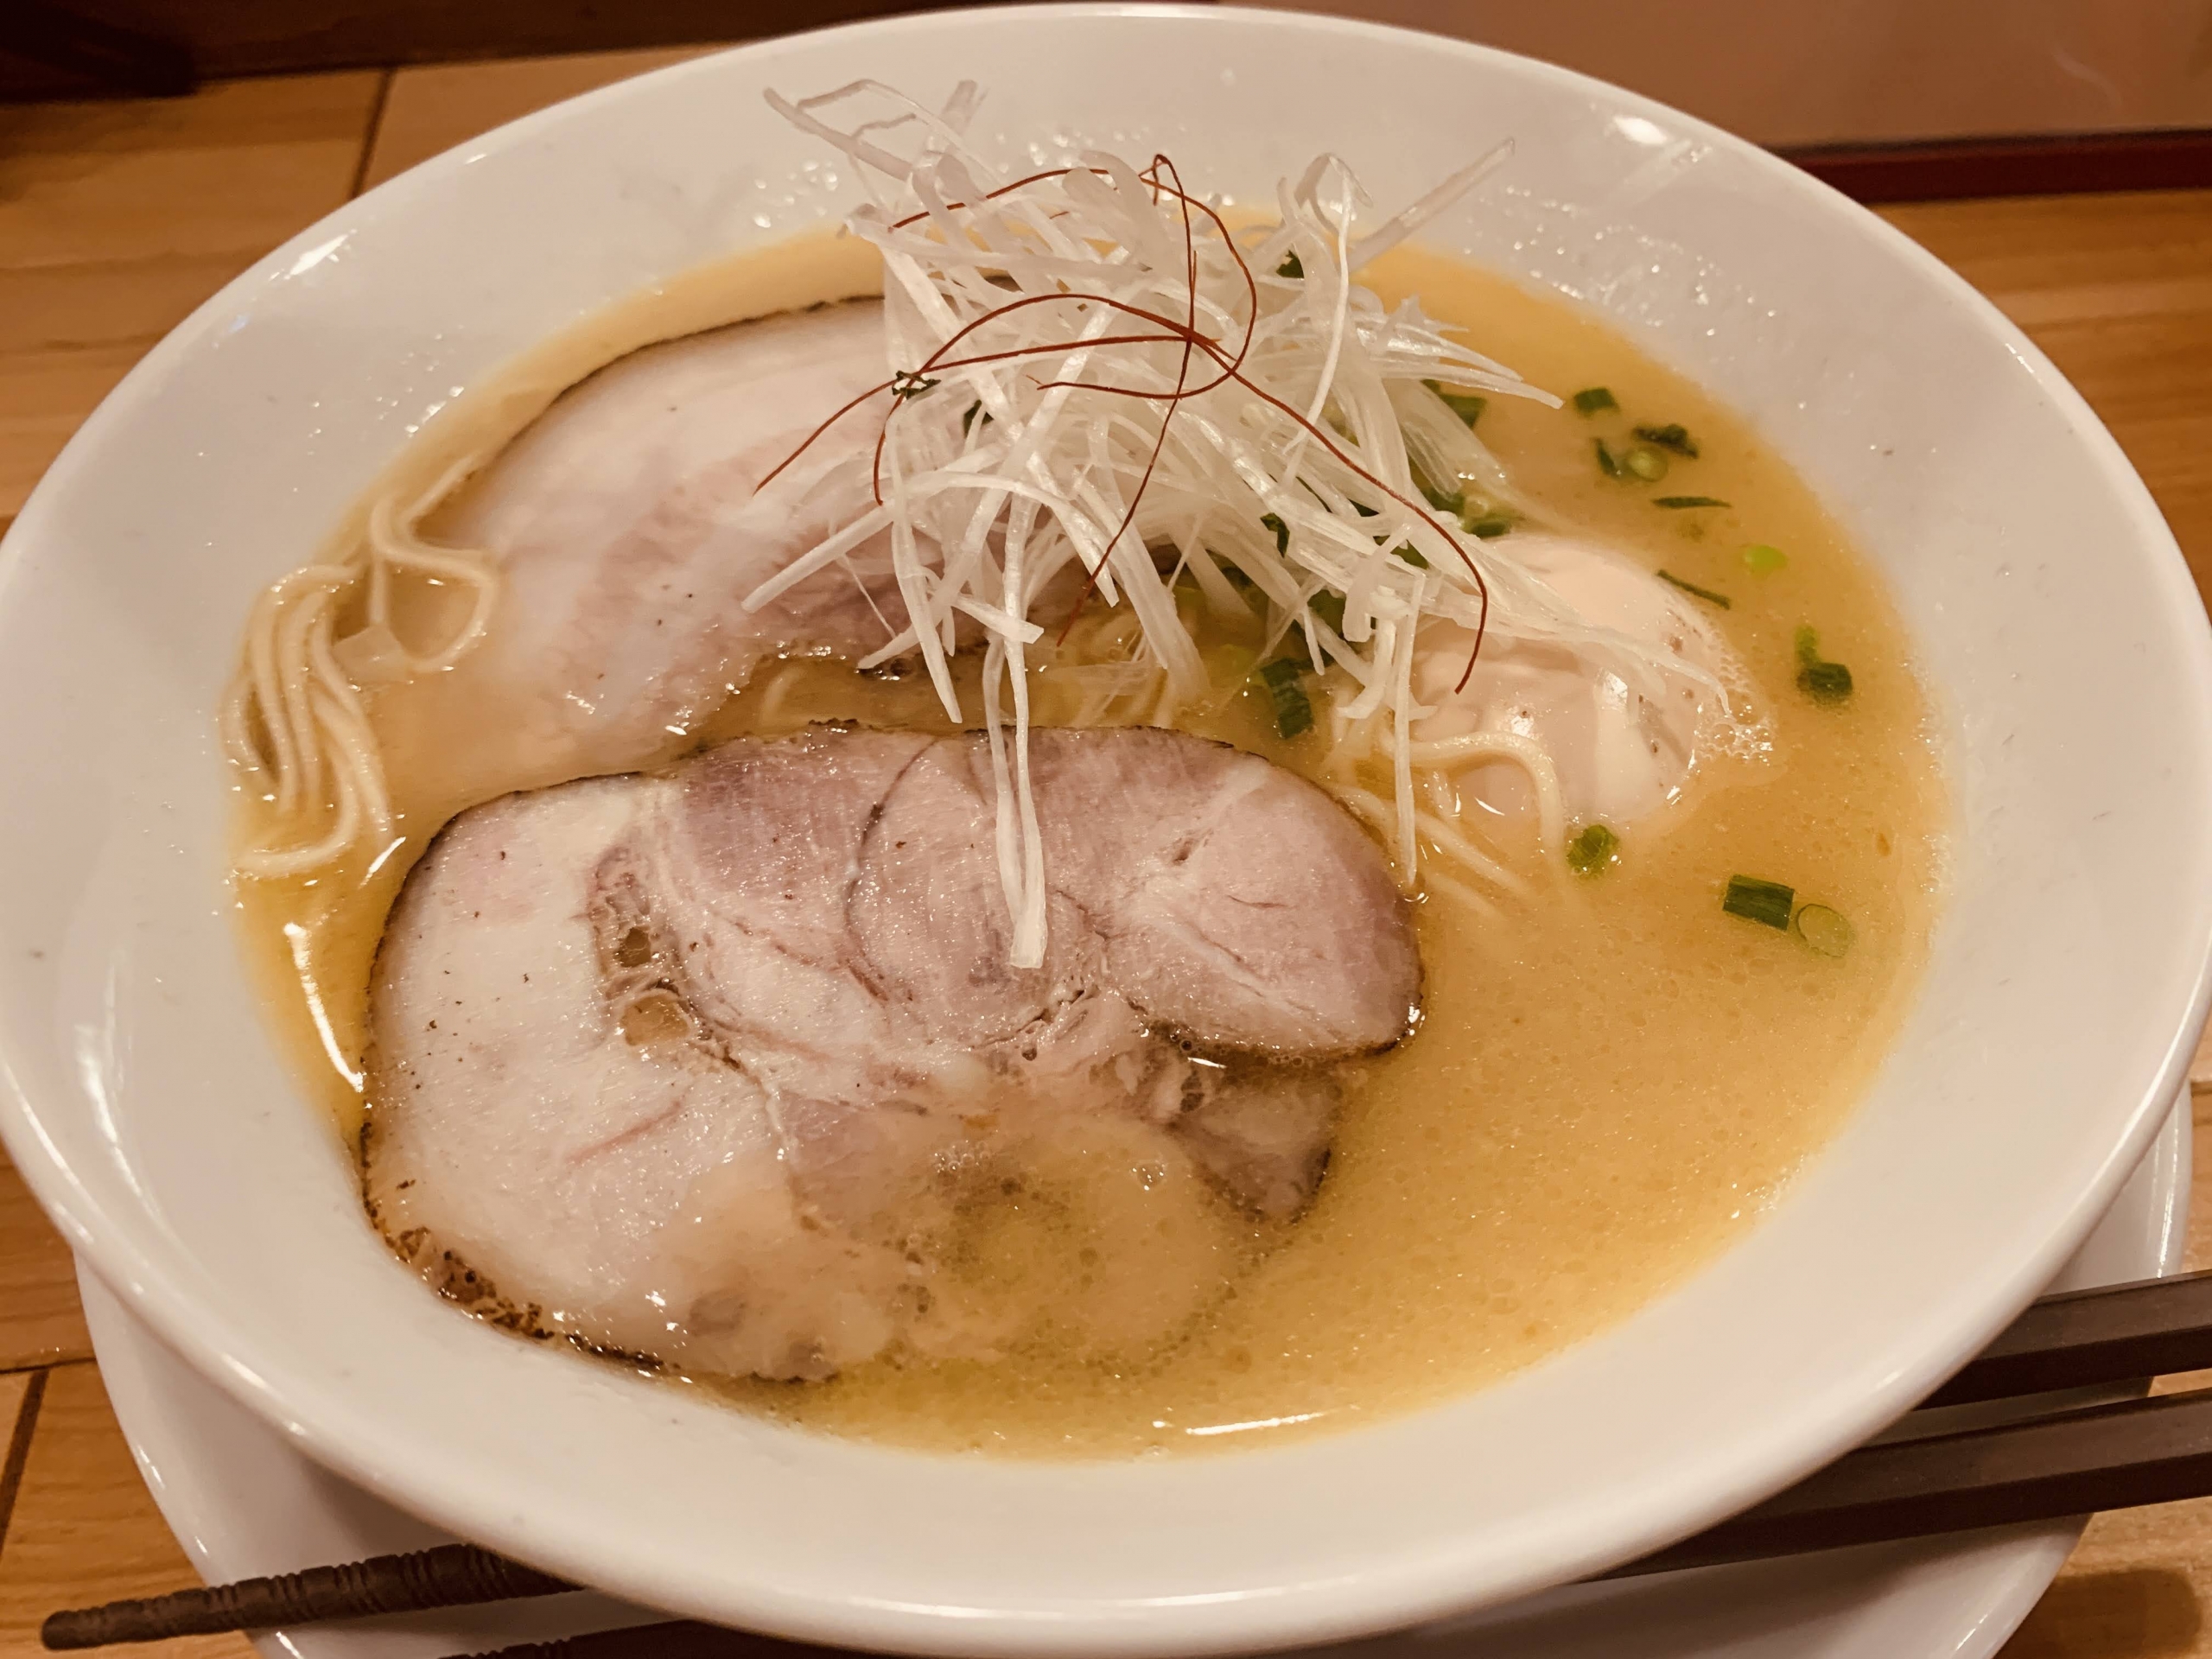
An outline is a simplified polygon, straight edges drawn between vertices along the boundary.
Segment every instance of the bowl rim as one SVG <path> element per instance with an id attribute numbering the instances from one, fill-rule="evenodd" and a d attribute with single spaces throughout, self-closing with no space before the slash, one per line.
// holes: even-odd
<path id="1" fill-rule="evenodd" d="M 2206 724 L 2212 725 L 2212 642 L 2194 578 L 2147 487 L 2089 404 L 2024 332 L 1965 279 L 1896 227 L 1773 153 L 1643 95 L 1516 53 L 1402 27 L 1302 11 L 1166 0 L 1071 0 L 945 10 L 863 20 L 734 46 L 585 92 L 481 134 L 345 202 L 227 282 L 143 357 L 70 438 L 0 542 L 0 607 L 44 524 L 48 501 L 90 464 L 126 410 L 202 345 L 211 321 L 301 255 L 468 164 L 464 150 L 518 147 L 586 107 L 634 95 L 637 83 L 709 73 L 735 57 L 758 61 L 860 35 L 925 34 L 983 16 L 1004 28 L 1080 17 L 1179 21 L 1304 31 L 1315 43 L 1356 36 L 1500 67 L 1565 92 L 1602 92 L 1611 105 L 1660 118 L 1687 136 L 1729 150 L 1832 218 L 1839 212 L 2018 359 L 2111 489 L 2163 598 L 2201 624 L 2176 642 Z M 204 1375 L 282 1431 L 315 1461 L 390 1502 L 568 1577 L 589 1577 L 610 1559 L 604 1539 L 554 1516 L 520 1517 L 493 1498 L 450 1482 L 434 1498 L 421 1477 L 395 1481 L 388 1471 L 410 1467 L 404 1444 L 385 1445 L 372 1414 L 353 1409 L 296 1371 L 282 1344 L 265 1341 L 200 1300 L 161 1250 L 151 1223 L 107 1210 L 48 1136 L 18 1070 L 0 1046 L 0 1136 L 34 1193 L 75 1250 L 129 1308 Z M 1339 1637 L 1446 1615 L 1470 1605 L 1450 1552 L 1430 1552 L 1349 1580 L 1304 1582 L 1230 1610 L 1185 1606 L 1103 1610 L 1087 1621 L 793 1593 L 758 1584 L 707 1603 L 690 1577 L 640 1567 L 626 1590 L 667 1607 L 799 1639 L 904 1651 L 952 1654 L 1223 1652 Z M 1714 1518 L 1778 1488 L 1900 1414 L 2024 1306 L 2094 1225 L 2151 1141 L 2185 1072 L 2212 995 L 2212 931 L 2198 942 L 2188 988 L 2169 988 L 2182 1017 L 2120 1139 L 2050 1217 L 2044 1248 L 1989 1279 L 1974 1304 L 1983 1317 L 1958 1325 L 1949 1344 L 1904 1357 L 1847 1408 L 1808 1399 L 1765 1425 L 1757 1449 L 1718 1460 L 1706 1508 Z M 1591 1566 L 1618 1560 L 1693 1528 L 1606 1539 L 1588 1551 Z"/>

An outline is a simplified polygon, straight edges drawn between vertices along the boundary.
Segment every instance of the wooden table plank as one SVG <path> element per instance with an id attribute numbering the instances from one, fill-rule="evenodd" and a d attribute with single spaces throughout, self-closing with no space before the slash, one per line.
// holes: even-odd
<path id="1" fill-rule="evenodd" d="M 437 65 L 399 69 L 395 74 L 364 174 L 364 188 L 370 188 L 437 154 L 524 115 L 605 85 L 725 48 L 719 45 L 559 55 L 485 63 Z"/>
<path id="2" fill-rule="evenodd" d="M 35 1421 L 21 1414 L 34 1380 L 32 1373 L 24 1372 L 0 1376 L 0 1554 L 4 1554 L 4 1542 Z"/>
<path id="3" fill-rule="evenodd" d="M 145 350 L 232 275 L 345 200 L 357 173 L 380 73 L 370 72 L 213 86 L 187 99 L 0 107 L 0 513 L 13 513 L 69 434 Z"/>
<path id="4" fill-rule="evenodd" d="M 0 1372 L 91 1357 L 91 1346 L 79 1307 L 71 1254 L 3 1154 L 0 1154 Z"/>
<path id="5" fill-rule="evenodd" d="M 79 1363 L 50 1370 L 7 1536 L 0 1545 L 0 1659 L 24 1659 L 41 1651 L 35 1631 L 46 1615 L 59 1607 L 166 1592 L 198 1583 L 198 1578 L 153 1503 L 118 1427 L 94 1367 Z M 251 1646 L 242 1636 L 194 1637 L 162 1645 L 163 1659 L 256 1659 Z"/>
<path id="6" fill-rule="evenodd" d="M 1999 201 L 1917 205 L 1885 210 L 1885 217 L 1974 283 L 2026 330 L 2090 402 L 2145 479 L 2188 557 L 2201 591 L 2212 590 L 2212 191 L 2083 198 L 2024 198 Z"/>

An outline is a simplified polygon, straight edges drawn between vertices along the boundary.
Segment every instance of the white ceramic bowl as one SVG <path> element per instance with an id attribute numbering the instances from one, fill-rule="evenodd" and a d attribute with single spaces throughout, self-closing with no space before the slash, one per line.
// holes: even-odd
<path id="1" fill-rule="evenodd" d="M 2145 1147 L 2205 1005 L 2212 878 L 2212 658 L 2197 598 L 2168 532 L 2113 443 L 2038 352 L 1956 278 L 1864 212 L 1756 149 L 1637 97 L 1484 49 L 1352 22 L 1236 10 L 1070 6 L 930 15 L 775 41 L 666 71 L 519 122 L 354 201 L 232 283 L 148 357 L 69 446 L 14 528 L 0 569 L 0 735 L 10 804 L 0 824 L 0 1050 L 10 1152 L 97 1272 L 192 1362 L 342 1473 L 463 1535 L 646 1602 L 786 1634 L 916 1652 L 1151 1654 L 1315 1641 L 1494 1601 L 1626 1558 L 1758 1498 L 1883 1425 L 1981 1342 L 2066 1259 Z M 1506 134 L 1520 140 L 1513 166 L 1433 238 L 1592 306 L 1758 422 L 1854 529 L 1892 582 L 1948 728 L 1960 824 L 1954 890 L 1918 1008 L 1864 1109 L 1743 1244 L 1630 1322 L 1491 1390 L 1402 1420 L 1277 1452 L 1090 1467 L 954 1461 L 808 1439 L 472 1325 L 395 1267 L 361 1219 L 347 1160 L 270 1047 L 224 912 L 224 784 L 213 714 L 253 592 L 311 549 L 343 508 L 442 403 L 552 329 L 677 270 L 840 213 L 837 169 L 763 107 L 764 87 L 807 93 L 868 74 L 936 99 L 962 74 L 988 87 L 982 141 L 1009 159 L 1058 158 L 1083 141 L 1177 154 L 1188 177 L 1249 199 L 1325 148 L 1347 156 L 1382 203 L 1397 203 Z"/>

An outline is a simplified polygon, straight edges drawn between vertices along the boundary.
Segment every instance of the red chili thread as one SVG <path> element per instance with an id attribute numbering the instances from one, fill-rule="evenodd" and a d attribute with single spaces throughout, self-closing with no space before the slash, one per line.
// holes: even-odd
<path id="1" fill-rule="evenodd" d="M 1168 394 L 1073 382 L 1040 382 L 1041 386 L 1067 385 L 1172 404 L 1214 389 L 1232 379 L 1294 420 L 1303 429 L 1320 442 L 1343 466 L 1429 524 L 1457 552 L 1477 584 L 1480 606 L 1475 641 L 1465 668 L 1455 686 L 1455 693 L 1465 689 L 1485 639 L 1490 599 L 1486 580 L 1468 552 L 1424 506 L 1418 506 L 1350 459 L 1336 443 L 1332 435 L 1288 404 L 1254 385 L 1241 371 L 1256 327 L 1256 283 L 1249 264 L 1218 213 L 1208 204 L 1191 197 L 1180 188 L 1179 174 L 1170 159 L 1156 153 L 1152 166 L 1139 176 L 1154 187 L 1155 200 L 1163 189 L 1183 203 L 1190 271 L 1192 325 L 1183 331 L 1186 356 L 1192 344 L 1201 346 L 1224 365 L 1224 374 L 1211 384 L 1183 392 L 1179 378 L 1178 392 Z M 1195 332 L 1195 243 L 1192 240 L 1188 213 L 1193 205 L 1212 220 L 1245 280 L 1250 308 L 1243 344 L 1233 363 L 1223 358 L 1217 343 Z M 1079 168 L 1067 168 L 1038 173 L 989 193 L 986 199 L 993 199 L 1046 179 L 1061 177 Z M 1175 178 L 1172 188 L 1160 186 L 1157 175 L 1163 167 Z M 898 221 L 896 228 L 902 228 L 928 216 L 925 213 Z M 1094 572 L 1082 595 L 1086 598 L 1096 582 Z M 1145 313 L 1137 313 L 1170 327 L 1166 320 Z M 1096 176 L 1109 176 L 1103 168 L 1090 168 Z M 1163 418 L 1160 445 L 1164 445 L 1166 420 Z M 1156 444 L 1153 459 L 1155 465 L 1161 447 Z M 1144 479 L 1148 482 L 1152 468 L 1148 466 Z"/>
<path id="2" fill-rule="evenodd" d="M 901 372 L 901 377 L 918 378 L 932 368 L 949 369 L 1030 355 L 1048 355 L 1102 344 L 1165 343 L 1155 337 L 1111 337 L 1094 340 L 1044 345 L 957 360 L 945 360 L 942 354 L 977 328 L 1033 303 L 1096 302 L 1176 331 L 1175 338 L 1215 346 L 1207 336 L 1196 334 L 1194 280 L 1191 324 L 1179 325 L 1154 313 L 1099 296 L 1074 294 L 1029 295 L 978 315 L 946 340 L 917 369 Z M 1248 290 L 1248 316 L 1244 339 L 1231 366 L 1242 365 L 1256 327 L 1256 283 L 1220 214 L 1209 205 L 1182 192 L 1179 184 L 1170 192 L 1185 205 L 1186 239 L 1189 243 L 1188 208 L 1195 206 L 1213 222 L 1244 278 Z M 855 397 L 825 421 L 756 486 L 756 492 L 786 468 L 839 419 L 870 397 L 893 388 L 899 376 Z M 991 200 L 1044 180 L 1062 177 L 1079 168 L 1062 168 L 1035 174 L 988 194 Z M 879 469 L 885 434 L 879 434 L 871 488 L 878 506 L 882 504 Z M 1139 176 L 1153 186 L 1156 200 L 1162 188 L 1154 175 L 1166 158 L 1156 156 L 1152 168 Z M 892 228 L 902 228 L 931 216 L 925 211 L 896 222 Z M 1225 382 L 1220 378 L 1187 391 L 1191 397 L 1214 389 Z M 899 407 L 896 402 L 886 417 L 886 428 Z M 1195 270 L 1195 245 L 1190 248 L 1190 265 Z M 965 207 L 968 203 L 948 204 L 948 211 Z M 1102 169 L 1092 169 L 1098 176 L 1109 176 Z"/>
<path id="3" fill-rule="evenodd" d="M 1185 192 L 1173 159 L 1158 153 L 1139 178 L 1153 188 L 1155 205 L 1163 194 L 1181 204 L 1186 245 L 1187 321 L 1182 322 L 1109 296 L 1069 293 L 1025 296 L 977 315 L 940 345 L 923 364 L 862 393 L 830 416 L 755 487 L 763 487 L 799 457 L 837 421 L 870 398 L 930 372 L 1030 356 L 1064 353 L 1108 344 L 1182 343 L 1185 352 L 1175 391 L 1157 392 L 1077 381 L 1038 383 L 1041 389 L 1063 386 L 1167 403 L 1152 456 L 1107 553 L 1128 531 L 1164 448 L 1168 425 L 1179 403 L 1233 382 L 1288 417 L 1351 473 L 1428 524 L 1457 552 L 1478 588 L 1479 608 L 1475 642 L 1454 691 L 1465 690 L 1485 639 L 1491 598 L 1486 580 L 1471 555 L 1424 504 L 1417 505 L 1345 454 L 1331 433 L 1286 402 L 1253 383 L 1243 372 L 1256 328 L 1258 288 L 1249 265 L 1217 209 Z M 1100 305 L 1158 326 L 1162 334 L 1113 336 L 1036 346 L 950 360 L 944 354 L 981 327 L 1033 304 L 1070 302 Z M 1197 240 L 1189 213 L 1193 207 L 1211 221 L 1246 283 L 1249 307 L 1243 338 L 1233 357 L 1196 327 Z M 1068 167 L 1041 171 L 986 193 L 984 200 L 995 200 L 1033 184 L 1081 170 L 1111 178 L 1106 169 Z M 881 505 L 880 463 L 890 422 L 906 399 L 897 399 L 887 413 L 873 452 L 872 489 L 877 505 Z M 1214 379 L 1193 388 L 1186 384 L 1192 351 L 1204 351 L 1222 370 Z M 1097 582 L 1098 573 L 1092 570 L 1070 617 L 1069 628 Z M 902 229 L 931 217 L 926 210 L 893 222 L 891 228 Z M 969 207 L 963 200 L 944 205 L 949 213 Z M 1163 171 L 1173 182 L 1161 183 Z"/>

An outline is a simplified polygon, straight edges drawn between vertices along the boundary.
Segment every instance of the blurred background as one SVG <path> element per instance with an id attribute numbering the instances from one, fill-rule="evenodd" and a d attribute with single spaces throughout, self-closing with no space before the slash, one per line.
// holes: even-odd
<path id="1" fill-rule="evenodd" d="M 1547 59 L 1651 94 L 1767 144 L 1792 147 L 2047 134 L 2100 134 L 2212 127 L 2212 0 L 1861 0 L 1820 5 L 1776 0 L 1691 0 L 1660 8 L 1644 0 L 1583 0 L 1547 6 L 1522 0 L 1281 0 L 1286 4 L 1411 25 Z M 722 41 L 910 8 L 896 0 L 817 0 L 800 7 L 754 0 L 8 0 L 0 6 L 0 94 L 19 99 L 147 89 L 147 78 L 207 78 Z"/>
<path id="2" fill-rule="evenodd" d="M 1449 34 L 1553 61 L 1647 93 L 1767 145 L 1789 147 L 2038 134 L 2120 132 L 2212 126 L 2212 0 L 1861 0 L 1815 4 L 1799 0 L 1695 0 L 1662 8 L 1634 0 L 1584 0 L 1552 6 L 1490 0 L 1277 0 L 1287 7 L 1357 16 Z"/>

